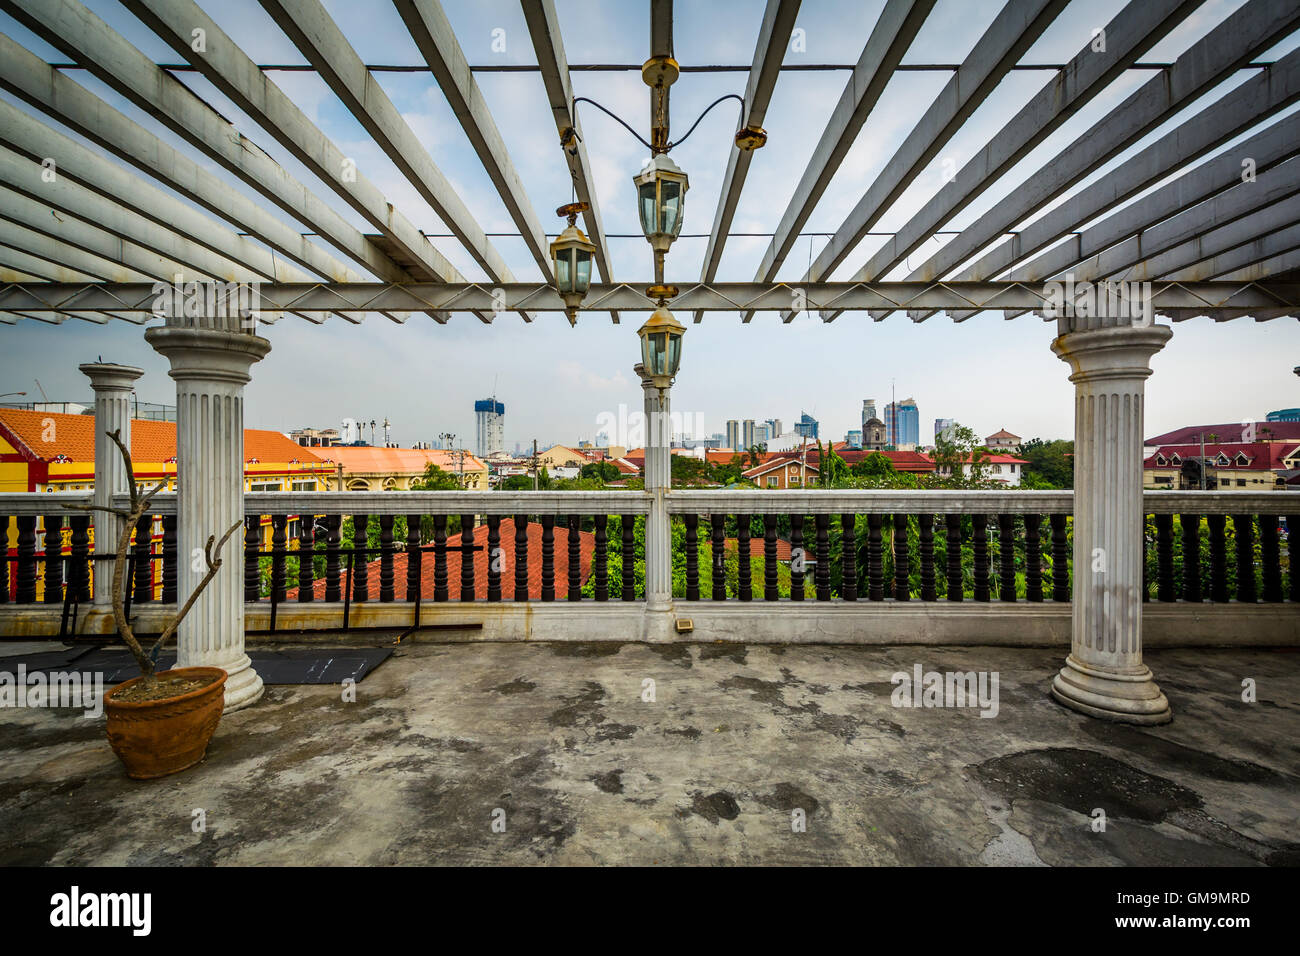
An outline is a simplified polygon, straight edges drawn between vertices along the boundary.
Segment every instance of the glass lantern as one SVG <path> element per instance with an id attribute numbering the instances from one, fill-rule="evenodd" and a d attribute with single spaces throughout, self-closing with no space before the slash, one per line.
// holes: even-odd
<path id="1" fill-rule="evenodd" d="M 683 220 L 684 198 L 689 187 L 688 176 L 665 154 L 658 154 L 650 159 L 634 179 L 637 188 L 638 210 L 642 230 L 655 252 L 665 253 L 680 233 Z"/>
<path id="2" fill-rule="evenodd" d="M 664 306 L 660 306 L 638 331 L 642 344 L 642 361 L 643 373 L 651 379 L 659 389 L 668 387 L 677 374 L 680 364 L 682 339 L 685 329 Z"/>
<path id="3" fill-rule="evenodd" d="M 576 216 L 588 205 L 584 203 L 575 203 L 561 208 L 558 213 L 568 217 L 568 225 L 549 248 L 554 267 L 556 289 L 566 304 L 566 313 L 571 325 L 576 324 L 576 312 L 590 288 L 592 272 L 592 262 L 596 247 L 576 226 Z"/>

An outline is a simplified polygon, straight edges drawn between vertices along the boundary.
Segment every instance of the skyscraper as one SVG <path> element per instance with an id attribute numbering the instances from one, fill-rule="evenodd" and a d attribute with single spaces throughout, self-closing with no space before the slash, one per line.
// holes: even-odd
<path id="1" fill-rule="evenodd" d="M 795 430 L 796 434 L 804 437 L 815 439 L 819 437 L 819 422 L 807 413 L 802 413 L 795 426 Z"/>
<path id="2" fill-rule="evenodd" d="M 481 457 L 504 450 L 504 404 L 493 398 L 475 401 L 476 430 L 475 453 Z"/>
<path id="3" fill-rule="evenodd" d="M 726 446 L 734 450 L 740 450 L 741 434 L 739 420 L 727 420 L 726 424 L 725 437 Z"/>
<path id="4" fill-rule="evenodd" d="M 935 439 L 937 443 L 941 439 L 948 439 L 951 432 L 956 428 L 956 423 L 954 419 L 948 418 L 935 418 L 934 425 Z"/>
<path id="5" fill-rule="evenodd" d="M 863 400 L 863 405 L 861 421 L 863 425 L 864 435 L 866 431 L 866 424 L 872 419 L 878 418 L 875 399 L 870 398 Z"/>
<path id="6" fill-rule="evenodd" d="M 899 402 L 890 402 L 885 409 L 886 415 L 885 419 L 887 442 L 897 449 L 907 445 L 915 446 L 919 444 L 919 409 L 914 399 L 909 398 Z"/>
<path id="7" fill-rule="evenodd" d="M 746 449 L 752 448 L 756 443 L 755 438 L 755 422 L 751 419 L 745 419 L 742 424 L 742 435 L 743 447 Z"/>

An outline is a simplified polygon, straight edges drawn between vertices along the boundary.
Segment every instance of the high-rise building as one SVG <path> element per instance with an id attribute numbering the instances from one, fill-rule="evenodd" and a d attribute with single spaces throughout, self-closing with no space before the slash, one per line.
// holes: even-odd
<path id="1" fill-rule="evenodd" d="M 919 409 L 914 399 L 908 398 L 899 403 L 891 402 L 885 407 L 886 415 L 885 420 L 887 443 L 897 448 L 901 448 L 910 444 L 913 448 L 919 444 Z"/>
<path id="2" fill-rule="evenodd" d="M 795 433 L 800 436 L 815 439 L 819 437 L 819 422 L 807 413 L 802 413 L 795 425 Z"/>
<path id="3" fill-rule="evenodd" d="M 756 424 L 754 429 L 755 443 L 760 445 L 765 444 L 772 438 L 775 437 L 771 432 L 770 425 L 766 423 L 761 424 Z"/>
<path id="4" fill-rule="evenodd" d="M 861 420 L 864 432 L 866 431 L 866 425 L 870 420 L 879 418 L 878 416 L 875 399 L 870 398 L 863 400 L 863 406 Z"/>
<path id="5" fill-rule="evenodd" d="M 743 447 L 746 449 L 752 448 L 756 444 L 755 435 L 755 422 L 751 419 L 745 419 L 742 424 L 742 435 Z"/>
<path id="6" fill-rule="evenodd" d="M 846 443 L 850 449 L 861 449 L 863 440 L 863 434 L 862 430 L 848 430 L 846 434 Z"/>
<path id="7" fill-rule="evenodd" d="M 948 418 L 936 418 L 934 421 L 934 428 L 935 440 L 937 443 L 940 439 L 949 440 L 953 431 L 956 427 L 956 423 L 954 419 Z"/>
<path id="8" fill-rule="evenodd" d="M 770 419 L 765 423 L 768 425 L 769 439 L 779 437 L 783 434 L 782 423 L 780 419 Z"/>
<path id="9" fill-rule="evenodd" d="M 476 428 L 475 454 L 481 457 L 493 454 L 504 450 L 504 404 L 499 402 L 494 398 L 476 401 L 474 405 Z"/>
<path id="10" fill-rule="evenodd" d="M 730 447 L 734 450 L 740 450 L 741 435 L 739 422 L 736 420 L 727 420 L 726 424 L 725 435 L 726 447 Z"/>

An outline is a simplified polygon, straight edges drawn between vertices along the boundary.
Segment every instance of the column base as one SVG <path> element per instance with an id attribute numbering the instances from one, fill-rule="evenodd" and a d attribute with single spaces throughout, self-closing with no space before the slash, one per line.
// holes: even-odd
<path id="1" fill-rule="evenodd" d="M 194 666 L 214 666 L 226 670 L 228 676 L 224 688 L 224 714 L 250 706 L 258 701 L 264 692 L 264 684 L 262 679 L 252 666 L 250 658 L 245 654 L 240 654 L 239 659 L 234 662 L 219 660 L 207 661 L 200 659 L 177 661 L 177 667 Z"/>
<path id="2" fill-rule="evenodd" d="M 1172 721 L 1172 712 L 1168 700 L 1154 680 L 1150 669 L 1144 666 L 1139 673 L 1121 674 L 1099 671 L 1089 667 L 1070 655 L 1053 681 L 1051 695 L 1058 703 L 1086 715 L 1111 721 L 1145 725 L 1163 724 Z"/>

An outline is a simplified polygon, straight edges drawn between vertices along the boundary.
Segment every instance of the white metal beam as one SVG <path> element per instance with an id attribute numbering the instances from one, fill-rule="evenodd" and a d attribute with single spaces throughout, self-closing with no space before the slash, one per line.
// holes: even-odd
<path id="1" fill-rule="evenodd" d="M 450 24 L 437 0 L 393 0 L 397 10 L 457 117 L 543 276 L 552 281 L 552 269 L 546 236 L 509 154 L 506 144 L 498 129 Z M 509 281 L 506 272 L 501 272 L 502 281 Z"/>
<path id="2" fill-rule="evenodd" d="M 791 36 L 800 6 L 800 0 L 768 0 L 749 74 L 740 127 L 762 126 Z M 744 184 L 754 155 L 753 151 L 741 150 L 733 142 L 704 259 L 701 282 L 711 282 L 715 278 Z M 703 316 L 696 312 L 695 321 L 699 322 Z"/>
<path id="3" fill-rule="evenodd" d="M 528 27 L 542 79 L 574 190 L 578 200 L 587 204 L 583 219 L 588 238 L 596 247 L 594 259 L 601 278 L 607 282 L 613 281 L 606 238 L 586 144 L 573 102 L 571 80 L 554 0 L 521 0 L 522 11 Z M 610 314 L 615 323 L 619 322 L 618 312 Z"/>
<path id="4" fill-rule="evenodd" d="M 877 176 L 805 274 L 804 281 L 817 281 L 829 276 L 947 143 L 1066 5 L 1066 0 L 1024 0 L 1006 5 L 904 141 Z"/>
<path id="5" fill-rule="evenodd" d="M 413 278 L 402 267 L 231 124 L 224 117 L 75 0 L 54 0 L 38 5 L 22 5 L 12 0 L 0 0 L 0 8 L 177 134 L 381 280 L 395 282 Z M 12 90 L 24 98 L 41 89 L 39 75 L 31 83 Z M 61 85 L 40 92 L 41 99 L 60 102 L 65 88 Z"/>
<path id="6" fill-rule="evenodd" d="M 924 207 L 904 224 L 852 278 L 867 282 L 884 276 L 924 243 L 939 228 L 966 207 L 1165 36 L 1204 0 L 1138 0 L 1128 3 L 1105 28 L 1106 46 L 1100 53 L 1094 47 L 1095 40 L 1089 40 L 1060 73 L 1052 77 L 1026 105 L 989 140 Z M 1039 175 L 1055 179 L 1058 165 L 1069 165 L 1072 155 L 1066 151 Z M 1023 190 L 1017 189 L 1010 194 L 1019 198 Z"/>
<path id="7" fill-rule="evenodd" d="M 778 272 L 795 241 L 878 101 L 898 65 L 937 0 L 888 0 L 837 103 L 785 210 L 755 275 L 755 281 L 771 281 Z M 746 313 L 745 320 L 749 320 L 753 313 Z"/>
<path id="8" fill-rule="evenodd" d="M 438 281 L 459 282 L 464 278 L 401 213 L 388 202 L 380 191 L 332 141 L 272 82 L 228 35 L 191 0 L 122 0 L 123 4 L 264 129 L 412 261 Z M 205 30 L 205 53 L 199 54 L 191 48 L 193 30 Z"/>

